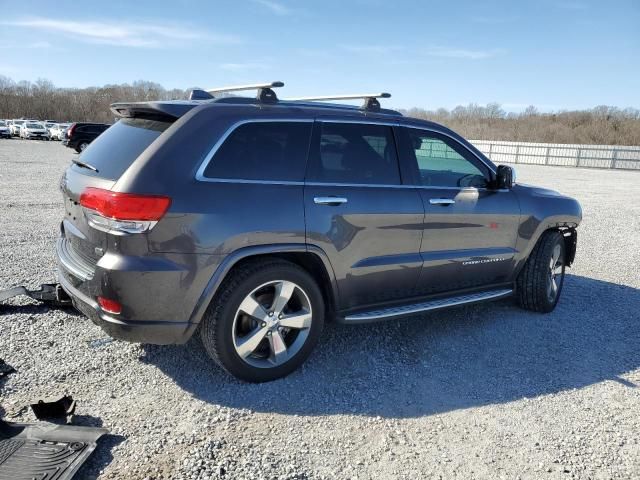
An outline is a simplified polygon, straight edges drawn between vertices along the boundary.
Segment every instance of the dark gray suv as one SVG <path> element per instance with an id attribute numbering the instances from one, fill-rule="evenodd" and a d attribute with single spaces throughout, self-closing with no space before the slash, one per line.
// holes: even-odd
<path id="1" fill-rule="evenodd" d="M 154 344 L 184 343 L 197 331 L 210 355 L 229 373 L 248 381 L 268 381 L 289 374 L 306 359 L 317 342 L 325 321 L 357 323 L 396 318 L 435 309 L 514 296 L 523 308 L 549 313 L 559 300 L 565 269 L 573 261 L 582 209 L 575 200 L 546 189 L 516 184 L 511 167 L 496 166 L 464 138 L 438 124 L 404 117 L 395 111 L 381 109 L 377 98 L 389 95 L 365 95 L 363 108 L 318 102 L 327 98 L 278 101 L 273 89 L 281 83 L 259 85 L 257 98 L 214 97 L 203 91 L 193 91 L 192 100 L 114 104 L 111 110 L 121 118 L 86 149 L 66 171 L 61 181 L 66 212 L 57 246 L 59 280 L 77 307 L 114 338 Z"/>

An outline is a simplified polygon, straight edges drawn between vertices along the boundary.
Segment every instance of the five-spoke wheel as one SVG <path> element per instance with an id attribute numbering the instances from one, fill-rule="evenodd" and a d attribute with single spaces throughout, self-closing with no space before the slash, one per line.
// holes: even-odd
<path id="1" fill-rule="evenodd" d="M 526 309 L 545 313 L 553 310 L 558 302 L 564 281 L 565 267 L 565 242 L 562 233 L 551 229 L 542 235 L 535 246 L 517 280 L 517 290 L 518 300 L 521 306 Z"/>
<path id="2" fill-rule="evenodd" d="M 268 368 L 282 364 L 299 351 L 307 339 L 312 322 L 312 310 L 310 301 L 307 295 L 299 285 L 287 280 L 276 280 L 260 286 L 247 295 L 240 305 L 235 315 L 233 329 L 233 341 L 237 354 L 249 364 L 261 368 Z"/>
<path id="3" fill-rule="evenodd" d="M 228 372 L 244 380 L 258 382 L 272 380 L 286 375 L 299 366 L 307 357 L 317 342 L 324 323 L 324 303 L 321 291 L 311 276 L 297 265 L 281 260 L 269 260 L 265 262 L 252 262 L 235 270 L 223 284 L 204 318 L 201 334 L 205 347 L 210 355 Z"/>

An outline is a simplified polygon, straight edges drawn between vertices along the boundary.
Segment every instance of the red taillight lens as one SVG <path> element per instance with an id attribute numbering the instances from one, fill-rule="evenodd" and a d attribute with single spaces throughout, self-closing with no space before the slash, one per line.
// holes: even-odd
<path id="1" fill-rule="evenodd" d="M 67 134 L 68 138 L 71 138 L 74 132 L 76 127 L 76 123 L 73 123 L 69 129 L 68 128 Z"/>
<path id="2" fill-rule="evenodd" d="M 165 196 L 132 194 L 116 192 L 97 188 L 89 187 L 84 190 L 80 197 L 80 204 L 84 207 L 95 211 L 104 217 L 119 220 L 148 221 L 157 221 L 161 219 L 168 209 L 171 203 L 171 199 Z"/>
<path id="3" fill-rule="evenodd" d="M 98 298 L 98 302 L 101 308 L 106 312 L 114 314 L 120 314 L 122 310 L 122 306 L 119 302 L 99 296 Z"/>

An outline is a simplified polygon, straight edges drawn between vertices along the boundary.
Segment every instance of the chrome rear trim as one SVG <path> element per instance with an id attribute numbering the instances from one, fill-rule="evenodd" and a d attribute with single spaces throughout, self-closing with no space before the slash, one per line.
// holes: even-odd
<path id="1" fill-rule="evenodd" d="M 65 268 L 71 274 L 82 280 L 87 281 L 92 279 L 95 271 L 94 268 L 73 251 L 69 242 L 64 238 L 59 238 L 56 247 L 57 255 L 61 266 Z"/>

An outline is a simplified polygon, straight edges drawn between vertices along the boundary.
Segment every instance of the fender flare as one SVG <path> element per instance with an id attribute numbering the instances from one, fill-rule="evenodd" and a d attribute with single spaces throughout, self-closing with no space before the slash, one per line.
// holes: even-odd
<path id="1" fill-rule="evenodd" d="M 319 257 L 323 264 L 331 285 L 332 292 L 336 305 L 338 305 L 339 294 L 335 274 L 332 266 L 326 253 L 319 247 L 302 243 L 298 244 L 260 245 L 252 246 L 241 248 L 227 255 L 217 268 L 208 283 L 200 297 L 189 319 L 189 323 L 193 326 L 191 334 L 200 322 L 219 287 L 233 267 L 240 261 L 248 257 L 281 253 L 312 253 Z"/>

